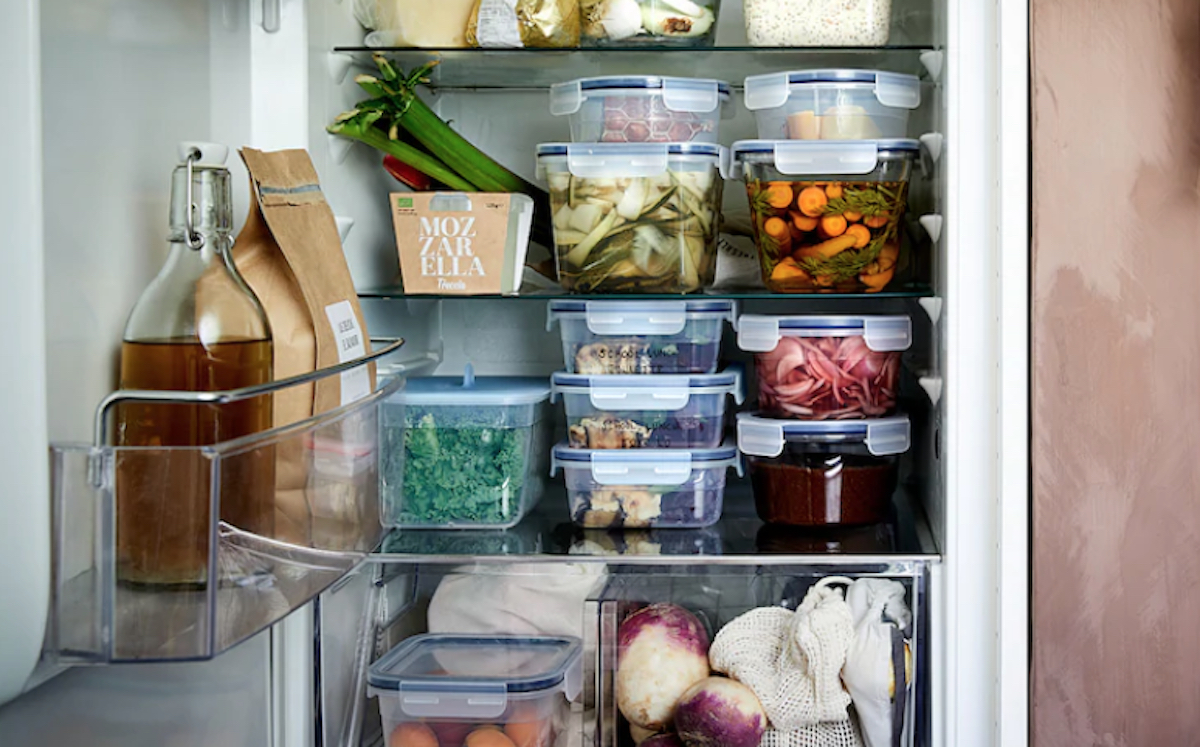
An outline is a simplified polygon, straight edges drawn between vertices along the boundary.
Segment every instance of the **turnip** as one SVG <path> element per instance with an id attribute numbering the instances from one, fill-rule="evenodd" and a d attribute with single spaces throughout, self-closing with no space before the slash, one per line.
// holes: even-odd
<path id="1" fill-rule="evenodd" d="M 654 604 L 638 611 L 624 621 L 618 631 L 618 662 L 616 692 L 619 711 L 634 725 L 657 731 L 662 730 L 671 722 L 675 706 L 679 699 L 692 685 L 708 676 L 710 671 L 708 659 L 709 637 L 702 623 L 689 611 L 673 604 Z"/>
<path id="2" fill-rule="evenodd" d="M 641 747 L 685 747 L 677 735 L 669 733 L 665 734 L 657 734 L 647 739 L 641 743 Z"/>
<path id="3" fill-rule="evenodd" d="M 767 727 L 768 719 L 758 699 L 750 688 L 735 680 L 722 677 L 708 677 L 693 685 L 680 699 L 676 707 L 674 719 L 676 729 L 681 739 L 687 747 L 757 747 Z"/>

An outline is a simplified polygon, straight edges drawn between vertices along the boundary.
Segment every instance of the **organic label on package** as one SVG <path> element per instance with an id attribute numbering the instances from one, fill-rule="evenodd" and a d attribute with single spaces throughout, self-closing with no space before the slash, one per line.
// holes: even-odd
<path id="1" fill-rule="evenodd" d="M 474 193 L 470 195 L 458 193 L 412 193 L 391 195 L 398 251 L 405 292 L 411 294 L 424 293 L 458 295 L 498 294 L 511 291 L 507 288 L 505 267 L 512 194 Z"/>

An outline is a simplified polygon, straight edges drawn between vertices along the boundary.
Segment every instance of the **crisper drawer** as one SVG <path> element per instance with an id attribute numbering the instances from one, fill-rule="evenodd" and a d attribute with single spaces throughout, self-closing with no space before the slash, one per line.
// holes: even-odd
<path id="1" fill-rule="evenodd" d="M 378 504 L 379 406 L 404 383 L 401 377 L 382 378 L 368 395 L 306 420 L 231 441 L 196 447 L 117 447 L 104 445 L 110 413 L 124 402 L 154 402 L 182 409 L 277 396 L 279 392 L 367 365 L 399 347 L 399 341 L 364 358 L 293 379 L 230 392 L 117 392 L 103 403 L 97 413 L 97 445 L 52 444 L 53 565 L 54 599 L 46 649 L 48 657 L 63 664 L 208 659 L 287 616 L 355 567 L 379 544 L 383 533 Z"/>

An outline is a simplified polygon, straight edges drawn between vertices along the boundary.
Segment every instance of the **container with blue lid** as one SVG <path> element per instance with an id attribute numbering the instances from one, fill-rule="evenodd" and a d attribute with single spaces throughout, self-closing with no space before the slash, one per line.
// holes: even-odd
<path id="1" fill-rule="evenodd" d="M 571 447 L 585 449 L 684 449 L 715 448 L 722 442 L 727 398 L 731 396 L 739 404 L 744 400 L 741 370 L 735 370 L 714 374 L 614 375 L 594 375 L 555 373 L 551 381 L 551 399 L 562 398 L 567 415 L 568 441 Z"/>
<path id="2" fill-rule="evenodd" d="M 576 293 L 638 293 L 679 294 L 699 292 L 712 284 L 715 275 L 721 204 L 729 150 L 711 143 L 640 142 L 547 144 L 537 147 L 538 176 L 548 182 L 558 276 L 563 288 Z"/>
<path id="3" fill-rule="evenodd" d="M 465 725 L 452 729 L 461 740 L 473 724 L 481 728 L 503 728 L 507 734 L 528 736 L 538 729 L 546 733 L 536 735 L 538 744 L 552 744 L 555 714 L 579 696 L 582 688 L 581 644 L 578 639 L 566 637 L 481 636 L 452 634 L 423 634 L 403 641 L 369 667 L 369 695 L 378 697 L 385 733 L 391 735 L 404 728 L 410 731 L 444 728 L 440 721 Z"/>
<path id="4" fill-rule="evenodd" d="M 912 319 L 904 315 L 783 316 L 741 315 L 737 323 L 739 349 L 754 353 L 760 410 L 769 416 L 807 420 L 837 420 L 877 418 L 892 414 L 895 410 L 902 352 L 910 347 L 912 340 Z"/>
<path id="5" fill-rule="evenodd" d="M 731 300 L 706 299 L 629 301 L 559 299 L 549 302 L 547 329 L 558 323 L 561 327 L 565 362 L 569 373 L 608 374 L 714 373 L 717 369 L 724 323 L 733 321 L 737 305 Z"/>
<path id="6" fill-rule="evenodd" d="M 570 443 L 562 443 L 553 448 L 552 475 L 562 470 L 565 477 L 571 518 L 576 524 L 588 528 L 696 528 L 710 526 L 720 518 L 728 468 L 733 467 L 741 474 L 741 464 L 733 445 L 712 448 L 640 450 L 604 450 L 575 448 Z"/>
<path id="7" fill-rule="evenodd" d="M 574 142 L 634 143 L 643 142 L 718 142 L 718 121 L 733 115 L 727 106 L 731 96 L 730 84 L 719 80 L 654 76 L 621 76 L 577 79 L 552 86 L 550 93 L 551 114 L 570 117 L 571 137 Z"/>
<path id="8" fill-rule="evenodd" d="M 462 377 L 413 377 L 383 405 L 384 468 L 381 483 L 382 519 L 386 526 L 413 528 L 504 528 L 514 526 L 536 503 L 544 491 L 546 456 L 551 441 L 550 390 L 544 377 L 475 376 L 469 363 Z"/>
<path id="9" fill-rule="evenodd" d="M 891 72 L 864 70 L 826 69 L 783 72 L 750 76 L 745 79 L 745 103 L 747 108 L 755 112 L 760 139 L 824 140 L 868 140 L 907 137 L 908 112 L 919 107 L 921 100 L 920 81 L 916 76 Z"/>

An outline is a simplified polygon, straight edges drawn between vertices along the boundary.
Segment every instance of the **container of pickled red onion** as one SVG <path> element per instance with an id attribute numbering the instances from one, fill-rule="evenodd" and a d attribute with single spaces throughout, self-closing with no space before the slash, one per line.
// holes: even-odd
<path id="1" fill-rule="evenodd" d="M 717 80 L 658 76 L 621 76 L 586 78 L 553 85 L 550 92 L 550 113 L 559 116 L 569 116 L 572 141 L 577 143 L 598 142 L 614 143 L 669 142 L 718 143 L 719 121 L 733 114 L 729 106 L 731 88 L 727 82 Z"/>
<path id="2" fill-rule="evenodd" d="M 783 316 L 745 314 L 737 319 L 737 336 L 740 349 L 754 354 L 760 413 L 767 416 L 808 420 L 863 419 L 884 417 L 895 413 L 902 352 L 910 347 L 912 340 L 911 318 L 906 315 L 805 315 Z"/>

